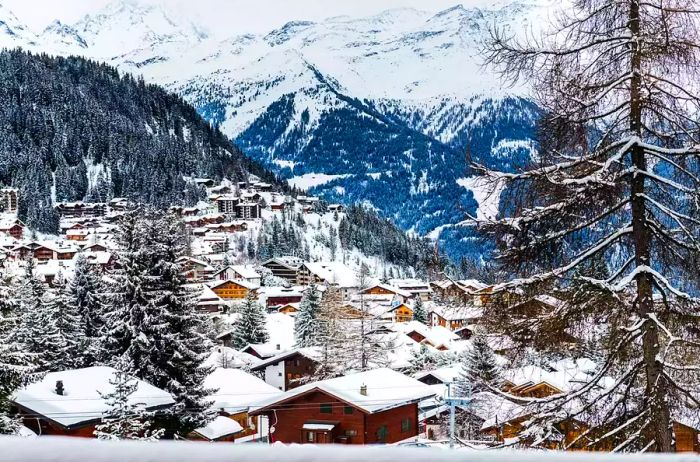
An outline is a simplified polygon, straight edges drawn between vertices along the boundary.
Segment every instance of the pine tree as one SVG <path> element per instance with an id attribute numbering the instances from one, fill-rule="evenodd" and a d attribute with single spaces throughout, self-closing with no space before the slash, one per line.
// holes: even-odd
<path id="1" fill-rule="evenodd" d="M 64 339 L 57 326 L 57 321 L 50 306 L 44 299 L 44 289 L 34 273 L 35 265 L 33 259 L 28 259 L 23 277 L 19 280 L 18 297 L 19 305 L 17 321 L 11 334 L 21 351 L 31 355 L 34 368 L 37 372 L 46 372 L 59 370 L 55 368 L 63 366 L 61 352 L 65 349 Z"/>
<path id="2" fill-rule="evenodd" d="M 418 295 L 413 306 L 413 320 L 420 322 L 427 325 L 428 318 L 427 311 L 425 308 L 422 298 Z"/>
<path id="3" fill-rule="evenodd" d="M 315 284 L 311 284 L 305 292 L 300 304 L 298 312 L 295 318 L 295 342 L 298 347 L 306 347 L 317 346 L 319 342 L 318 338 L 319 328 L 320 292 Z"/>
<path id="4" fill-rule="evenodd" d="M 34 355 L 24 350 L 24 345 L 18 341 L 15 335 L 15 328 L 19 321 L 17 311 L 7 309 L 0 313 L 0 435 L 16 433 L 19 427 L 19 422 L 10 414 L 10 399 L 15 391 L 20 387 L 34 380 L 35 376 L 35 369 L 33 365 L 35 360 Z"/>
<path id="5" fill-rule="evenodd" d="M 148 298 L 149 266 L 155 264 L 148 261 L 150 244 L 143 221 L 138 218 L 139 210 L 135 210 L 123 216 L 116 233 L 119 250 L 120 269 L 112 275 L 114 282 L 108 290 L 111 294 L 105 312 L 105 323 L 100 342 L 103 361 L 115 363 L 124 355 L 132 360 L 128 364 L 148 366 L 146 359 L 150 357 L 152 346 L 149 342 L 149 337 L 160 332 L 153 324 L 154 319 L 158 324 L 162 315 Z"/>
<path id="6" fill-rule="evenodd" d="M 75 264 L 74 274 L 66 288 L 65 298 L 68 305 L 75 307 L 80 318 L 87 344 L 84 359 L 84 367 L 93 366 L 99 358 L 101 332 L 104 325 L 104 304 L 101 293 L 103 289 L 100 278 L 84 256 L 79 254 L 76 259 Z"/>
<path id="7" fill-rule="evenodd" d="M 213 369 L 202 365 L 210 353 L 212 344 L 209 338 L 211 327 L 206 316 L 196 310 L 196 295 L 186 288 L 187 282 L 183 274 L 182 267 L 177 261 L 183 254 L 185 247 L 185 232 L 183 224 L 172 215 L 158 217 L 154 220 L 153 241 L 161 251 L 153 271 L 156 276 L 153 291 L 155 295 L 154 303 L 161 307 L 164 314 L 163 319 L 169 333 L 157 341 L 157 350 L 156 367 L 161 368 L 159 373 L 143 374 L 149 382 L 171 393 L 180 408 L 177 413 L 178 424 L 176 429 L 184 435 L 195 429 L 206 425 L 214 416 L 210 411 L 210 403 L 205 399 L 211 391 L 203 388 L 203 381 Z"/>
<path id="8" fill-rule="evenodd" d="M 239 317 L 234 326 L 233 337 L 233 347 L 240 350 L 251 344 L 260 344 L 269 341 L 269 336 L 265 324 L 266 316 L 261 305 L 257 301 L 254 293 L 250 290 L 241 309 Z"/>
<path id="9" fill-rule="evenodd" d="M 106 316 L 106 327 L 102 342 L 107 355 L 113 362 L 124 360 L 132 367 L 128 372 L 172 394 L 177 404 L 167 426 L 172 433 L 186 434 L 193 429 L 205 425 L 212 417 L 205 397 L 210 393 L 201 386 L 210 369 L 201 367 L 209 352 L 208 324 L 204 316 L 195 310 L 193 294 L 187 290 L 181 267 L 176 261 L 183 255 L 185 239 L 182 224 L 173 217 L 150 211 L 140 218 L 130 213 L 121 224 L 119 233 L 121 270 L 116 275 L 115 296 Z"/>
<path id="10" fill-rule="evenodd" d="M 437 355 L 433 352 L 425 345 L 421 344 L 419 348 L 413 355 L 409 361 L 409 366 L 404 372 L 409 375 L 414 375 L 418 373 L 432 370 L 437 367 Z"/>
<path id="11" fill-rule="evenodd" d="M 43 307 L 47 324 L 53 326 L 51 339 L 52 352 L 50 357 L 51 363 L 43 367 L 48 371 L 58 371 L 86 367 L 90 356 L 89 343 L 85 333 L 84 323 L 75 306 L 70 303 L 64 293 L 60 293 L 47 299 Z"/>
<path id="12" fill-rule="evenodd" d="M 495 355 L 488 343 L 485 335 L 477 333 L 473 337 L 471 348 L 462 355 L 460 374 L 456 382 L 455 390 L 456 396 L 469 397 L 473 393 L 481 391 L 487 391 L 493 388 L 498 388 L 501 381 L 501 376 L 500 369 L 497 363 Z"/>
<path id="13" fill-rule="evenodd" d="M 156 441 L 164 435 L 164 429 L 151 430 L 151 422 L 152 416 L 139 404 L 130 402 L 130 398 L 138 387 L 138 382 L 127 373 L 120 370 L 115 370 L 114 376 L 109 383 L 115 388 L 112 392 L 100 395 L 109 408 L 104 414 L 101 423 L 95 427 L 94 435 L 100 440 L 125 440 Z"/>

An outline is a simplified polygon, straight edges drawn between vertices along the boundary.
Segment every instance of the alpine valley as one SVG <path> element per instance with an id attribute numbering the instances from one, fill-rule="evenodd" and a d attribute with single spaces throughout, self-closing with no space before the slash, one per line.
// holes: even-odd
<path id="1" fill-rule="evenodd" d="M 489 250 L 473 236 L 470 226 L 457 226 L 470 216 L 492 216 L 499 208 L 500 191 L 491 191 L 469 172 L 467 157 L 491 167 L 514 170 L 537 154 L 534 134 L 538 111 L 521 87 L 504 88 L 498 77 L 482 66 L 481 45 L 493 26 L 516 30 L 532 30 L 552 6 L 544 1 L 506 2 L 469 2 L 437 13 L 395 8 L 371 17 L 336 17 L 317 22 L 299 20 L 262 34 L 232 35 L 224 40 L 208 32 L 207 26 L 162 5 L 120 0 L 69 25 L 56 21 L 41 32 L 32 31 L 6 9 L 0 8 L 0 46 L 61 55 L 74 54 L 102 61 L 179 94 L 240 147 L 243 152 L 287 180 L 289 184 L 337 203 L 363 203 L 376 209 L 405 230 L 439 239 L 443 250 L 455 260 L 464 256 L 478 261 Z"/>

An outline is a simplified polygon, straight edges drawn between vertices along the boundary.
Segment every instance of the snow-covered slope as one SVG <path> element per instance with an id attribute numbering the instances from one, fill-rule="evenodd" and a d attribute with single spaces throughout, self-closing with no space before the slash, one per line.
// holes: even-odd
<path id="1" fill-rule="evenodd" d="M 207 25 L 152 1 L 119 0 L 67 27 L 57 22 L 37 37 L 15 22 L 7 21 L 22 39 L 0 35 L 0 45 L 81 54 L 105 61 L 180 93 L 207 119 L 218 125 L 250 155 L 290 179 L 333 174 L 332 180 L 318 185 L 314 191 L 336 201 L 369 203 L 406 229 L 426 234 L 462 220 L 466 214 L 475 214 L 479 205 L 474 199 L 472 182 L 457 181 L 469 175 L 464 154 L 484 163 L 506 169 L 522 162 L 536 149 L 531 137 L 538 109 L 525 98 L 524 88 L 503 88 L 497 76 L 484 67 L 480 49 L 493 26 L 516 32 L 536 28 L 559 0 L 473 0 L 437 13 L 408 8 L 392 9 L 370 17 L 337 17 L 319 21 L 294 21 L 267 33 L 239 35 L 234 30 L 225 41 L 207 31 Z M 11 15 L 0 9 L 0 21 Z"/>
<path id="2" fill-rule="evenodd" d="M 0 47 L 31 47 L 37 44 L 37 36 L 27 28 L 23 23 L 19 21 L 15 15 L 0 3 Z"/>

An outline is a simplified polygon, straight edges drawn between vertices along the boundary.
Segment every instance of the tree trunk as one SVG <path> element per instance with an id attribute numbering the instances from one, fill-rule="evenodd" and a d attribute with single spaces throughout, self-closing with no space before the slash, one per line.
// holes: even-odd
<path id="1" fill-rule="evenodd" d="M 649 320 L 649 314 L 653 313 L 653 280 L 651 275 L 645 272 L 639 274 L 636 279 L 636 300 L 638 314 L 642 320 L 648 320 L 643 329 L 642 346 L 646 380 L 646 396 L 649 400 L 651 421 L 646 433 L 648 443 L 654 439 L 656 450 L 660 452 L 670 452 L 674 450 L 672 425 L 667 398 L 668 392 L 668 385 L 662 373 L 662 367 L 658 359 L 660 349 L 657 325 Z M 651 240 L 651 232 L 646 219 L 646 201 L 642 196 L 645 191 L 645 175 L 634 174 L 631 183 L 632 205 L 632 223 L 636 266 L 651 266 L 650 248 Z M 642 52 L 634 38 L 631 43 L 631 65 L 633 74 L 630 85 L 630 130 L 632 135 L 641 138 L 642 117 L 641 92 Z M 633 38 L 639 36 L 641 27 L 639 0 L 630 0 L 629 28 Z M 632 153 L 632 162 L 637 171 L 646 171 L 646 156 L 642 146 L 634 146 Z"/>

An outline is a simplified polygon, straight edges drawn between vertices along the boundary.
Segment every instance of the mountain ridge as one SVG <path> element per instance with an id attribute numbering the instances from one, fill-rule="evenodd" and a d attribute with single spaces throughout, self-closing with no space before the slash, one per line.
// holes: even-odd
<path id="1" fill-rule="evenodd" d="M 537 110 L 522 88 L 502 89 L 495 75 L 482 69 L 477 46 L 494 23 L 513 31 L 534 22 L 546 6 L 539 2 L 503 2 L 473 7 L 458 6 L 434 13 L 408 8 L 396 9 L 363 18 L 334 17 L 321 21 L 291 21 L 267 33 L 238 35 L 221 41 L 201 33 L 197 25 L 152 6 L 138 19 L 128 9 L 141 7 L 139 1 L 116 2 L 105 10 L 112 15 L 96 36 L 82 37 L 80 27 L 72 26 L 89 47 L 76 52 L 106 61 L 124 71 L 132 72 L 174 91 L 194 105 L 203 117 L 219 127 L 249 155 L 299 186 L 307 175 L 325 175 L 330 181 L 309 185 L 312 192 L 337 202 L 369 204 L 405 229 L 434 237 L 478 210 L 476 198 L 485 194 L 473 188 L 478 182 L 460 181 L 469 174 L 465 160 L 467 150 L 478 160 L 490 166 L 511 169 L 536 153 L 534 134 Z M 103 45 L 116 34 L 114 49 Z M 128 28 L 133 44 L 122 36 Z M 475 252 L 468 247 L 461 255 Z M 363 133 L 350 128 L 363 127 Z"/>

